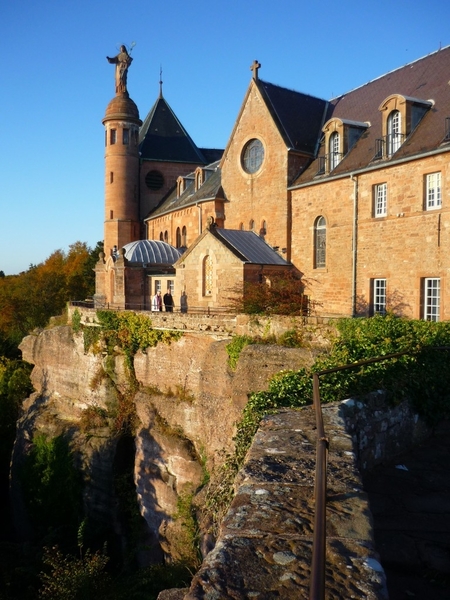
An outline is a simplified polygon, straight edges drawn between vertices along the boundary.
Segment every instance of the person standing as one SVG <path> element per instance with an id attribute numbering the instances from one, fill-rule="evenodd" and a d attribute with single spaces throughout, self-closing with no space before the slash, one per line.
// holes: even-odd
<path id="1" fill-rule="evenodd" d="M 152 300 L 152 311 L 162 311 L 162 303 L 161 292 L 157 291 Z"/>
<path id="2" fill-rule="evenodd" d="M 167 312 L 173 312 L 173 308 L 174 304 L 173 301 L 173 297 L 170 289 L 168 289 L 163 298 L 166 313 Z"/>
<path id="3" fill-rule="evenodd" d="M 180 307 L 181 313 L 187 313 L 188 308 L 187 297 L 186 293 L 184 290 L 181 295 L 180 302 Z"/>

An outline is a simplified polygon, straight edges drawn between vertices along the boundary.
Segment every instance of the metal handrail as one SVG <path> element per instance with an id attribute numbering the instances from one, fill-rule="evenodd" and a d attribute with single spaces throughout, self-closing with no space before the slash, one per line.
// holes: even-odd
<path id="1" fill-rule="evenodd" d="M 367 359 L 353 363 L 327 369 L 313 373 L 313 403 L 316 419 L 317 436 L 316 455 L 315 490 L 315 507 L 312 556 L 309 600 L 323 600 L 325 596 L 326 530 L 326 501 L 327 479 L 327 464 L 329 441 L 325 434 L 320 396 L 319 378 L 323 375 L 347 369 L 358 367 L 407 355 L 414 355 L 425 349 L 442 350 L 450 350 L 450 346 L 430 346 L 417 351 L 406 351 L 388 354 L 384 356 Z"/>
<path id="2" fill-rule="evenodd" d="M 234 315 L 238 314 L 235 308 L 219 307 L 205 307 L 189 306 L 188 309 L 184 310 L 178 305 L 173 305 L 173 310 L 169 312 L 164 310 L 164 306 L 161 311 L 155 311 L 143 304 L 138 304 L 126 303 L 125 308 L 120 308 L 112 304 L 107 303 L 100 306 L 94 305 L 93 301 L 70 301 L 71 306 L 83 308 L 90 308 L 100 310 L 123 311 L 129 310 L 133 311 L 150 313 L 154 315 L 161 314 L 165 316 L 172 314 L 207 315 Z"/>

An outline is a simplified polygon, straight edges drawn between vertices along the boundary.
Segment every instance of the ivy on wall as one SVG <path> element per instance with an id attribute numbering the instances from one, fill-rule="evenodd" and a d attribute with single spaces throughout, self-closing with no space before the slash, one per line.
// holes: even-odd
<path id="1" fill-rule="evenodd" d="M 206 511 L 213 523 L 213 531 L 216 533 L 232 499 L 234 478 L 241 467 L 262 418 L 282 407 L 300 408 L 313 402 L 312 373 L 338 366 L 347 365 L 371 358 L 407 351 L 407 355 L 377 363 L 331 373 L 321 378 L 320 389 L 321 401 L 326 403 L 364 395 L 376 389 L 385 389 L 388 398 L 394 405 L 408 398 L 419 414 L 432 426 L 450 415 L 450 322 L 430 322 L 378 315 L 371 318 L 351 319 L 341 319 L 336 322 L 337 334 L 329 352 L 318 357 L 310 369 L 280 372 L 270 381 L 268 390 L 251 394 L 236 429 L 234 453 L 227 456 L 219 474 L 215 478 L 207 493 Z M 241 350 L 251 341 L 245 336 L 237 336 L 227 349 L 235 369 Z"/>

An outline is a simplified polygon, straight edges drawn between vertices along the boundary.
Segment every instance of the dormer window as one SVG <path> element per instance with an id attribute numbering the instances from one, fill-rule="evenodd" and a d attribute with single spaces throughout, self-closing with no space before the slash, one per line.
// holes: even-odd
<path id="1" fill-rule="evenodd" d="M 319 156 L 319 167 L 318 174 L 329 174 L 337 167 L 344 157 L 353 147 L 369 125 L 366 123 L 347 120 L 334 117 L 327 122 L 322 130 L 325 134 L 324 141 L 325 155 Z"/>
<path id="2" fill-rule="evenodd" d="M 191 173 L 189 176 L 179 176 L 177 180 L 177 197 L 180 197 L 186 190 L 190 182 L 192 183 L 194 179 L 194 177 Z"/>
<path id="3" fill-rule="evenodd" d="M 195 174 L 195 192 L 196 190 L 197 192 L 204 182 L 204 170 L 200 167 L 196 169 Z"/>
<path id="4" fill-rule="evenodd" d="M 339 163 L 341 159 L 341 154 L 339 150 L 340 146 L 340 142 L 339 135 L 335 130 L 330 136 L 329 141 L 329 159 L 330 171 L 334 169 Z"/>
<path id="5" fill-rule="evenodd" d="M 391 158 L 400 148 L 406 139 L 416 128 L 425 114 L 434 103 L 432 100 L 423 100 L 397 94 L 393 94 L 384 100 L 379 109 L 382 114 L 382 137 L 376 140 L 376 148 L 375 159 Z"/>
<path id="6" fill-rule="evenodd" d="M 399 149 L 401 145 L 403 140 L 402 127 L 401 128 L 402 120 L 402 116 L 399 110 L 393 110 L 389 115 L 387 121 L 387 156 L 390 157 Z"/>
<path id="7" fill-rule="evenodd" d="M 450 118 L 448 117 L 446 117 L 445 122 L 445 129 L 444 142 L 449 142 L 450 140 Z"/>
<path id="8" fill-rule="evenodd" d="M 186 181 L 184 177 L 180 176 L 179 176 L 177 180 L 177 197 L 180 197 L 183 193 L 185 191 L 186 185 Z"/>

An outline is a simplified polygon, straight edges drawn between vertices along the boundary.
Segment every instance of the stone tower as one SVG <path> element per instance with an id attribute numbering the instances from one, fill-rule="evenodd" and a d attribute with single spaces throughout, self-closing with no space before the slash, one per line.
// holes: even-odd
<path id="1" fill-rule="evenodd" d="M 104 249 L 106 258 L 118 252 L 125 244 L 140 239 L 139 208 L 139 128 L 142 123 L 139 117 L 138 109 L 126 90 L 116 85 L 116 95 L 108 105 L 102 122 L 105 128 L 105 209 L 104 232 Z"/>

